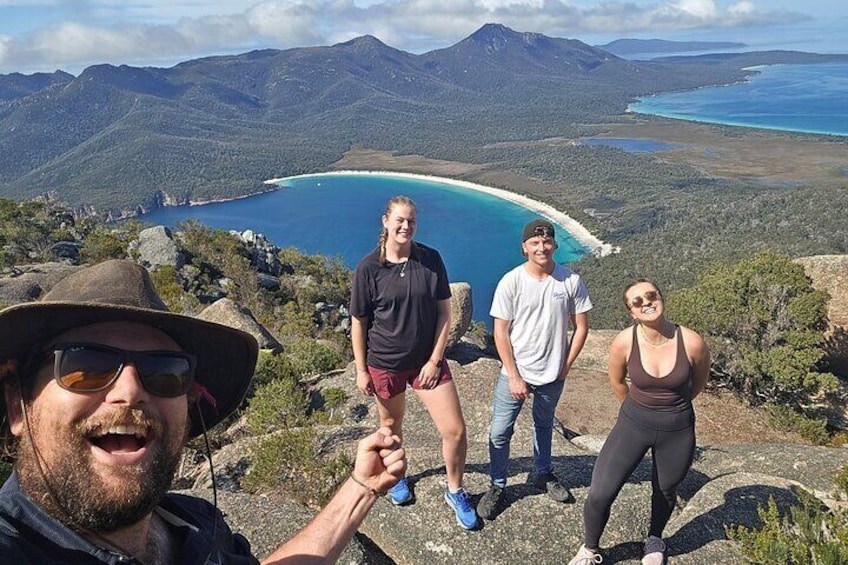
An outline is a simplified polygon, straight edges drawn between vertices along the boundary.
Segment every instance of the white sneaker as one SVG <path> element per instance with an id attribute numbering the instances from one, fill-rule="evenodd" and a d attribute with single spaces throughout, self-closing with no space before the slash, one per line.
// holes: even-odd
<path id="1" fill-rule="evenodd" d="M 577 554 L 569 561 L 567 565 L 590 565 L 602 563 L 603 559 L 600 554 L 585 547 L 585 545 L 581 545 L 581 547 Z"/>
<path id="2" fill-rule="evenodd" d="M 661 538 L 655 536 L 651 536 L 645 540 L 644 556 L 641 561 L 642 565 L 666 565 L 666 546 Z"/>

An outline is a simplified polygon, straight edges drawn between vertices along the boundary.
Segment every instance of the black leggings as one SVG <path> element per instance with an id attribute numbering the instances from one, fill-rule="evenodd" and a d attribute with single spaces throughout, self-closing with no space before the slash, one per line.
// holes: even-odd
<path id="1" fill-rule="evenodd" d="M 589 494 L 584 506 L 585 546 L 592 549 L 598 549 L 601 536 L 610 516 L 610 508 L 624 484 L 650 448 L 653 462 L 651 518 L 649 536 L 662 537 L 662 532 L 670 517 L 676 502 L 676 490 L 685 477 L 692 463 L 695 449 L 694 412 L 690 403 L 680 412 L 663 412 L 638 405 L 628 396 L 622 406 L 616 424 L 606 440 L 594 466 Z"/>

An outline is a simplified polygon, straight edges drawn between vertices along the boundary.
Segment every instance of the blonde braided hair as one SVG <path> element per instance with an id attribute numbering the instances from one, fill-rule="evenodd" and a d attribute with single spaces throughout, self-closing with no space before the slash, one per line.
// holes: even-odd
<path id="1" fill-rule="evenodd" d="M 396 205 L 403 205 L 412 207 L 413 209 L 417 211 L 417 207 L 413 200 L 406 196 L 402 195 L 397 195 L 388 200 L 383 217 L 387 217 L 391 214 L 392 208 Z M 379 262 L 385 265 L 386 261 L 386 244 L 388 237 L 388 231 L 384 226 L 381 230 L 378 241 L 379 255 Z"/>

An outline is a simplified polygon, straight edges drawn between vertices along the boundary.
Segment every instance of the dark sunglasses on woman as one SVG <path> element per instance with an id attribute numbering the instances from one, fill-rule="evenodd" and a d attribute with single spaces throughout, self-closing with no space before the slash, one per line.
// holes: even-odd
<path id="1" fill-rule="evenodd" d="M 657 291 L 648 291 L 640 295 L 636 296 L 631 299 L 630 303 L 631 307 L 640 308 L 646 303 L 652 303 L 662 299 L 661 294 Z"/>

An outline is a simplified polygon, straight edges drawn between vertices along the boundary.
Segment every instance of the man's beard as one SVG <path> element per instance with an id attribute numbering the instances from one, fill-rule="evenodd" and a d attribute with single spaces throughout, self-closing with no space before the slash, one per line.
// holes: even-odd
<path id="1" fill-rule="evenodd" d="M 162 423 L 153 421 L 141 411 L 124 408 L 111 415 L 118 421 L 131 421 L 148 425 L 154 430 L 157 441 L 146 448 L 154 450 L 149 465 L 113 467 L 109 471 L 121 486 L 116 487 L 106 482 L 97 474 L 85 431 L 91 429 L 92 420 L 78 422 L 55 431 L 55 445 L 64 451 L 53 456 L 53 463 L 48 465 L 34 452 L 30 434 L 25 431 L 21 437 L 16 468 L 22 488 L 50 514 L 73 529 L 99 533 L 109 533 L 136 523 L 150 513 L 158 504 L 171 485 L 187 435 L 188 423 L 184 426 L 178 438 L 171 435 L 181 431 L 164 429 Z M 30 420 L 37 436 L 39 423 Z M 51 433 L 43 428 L 40 433 Z"/>

